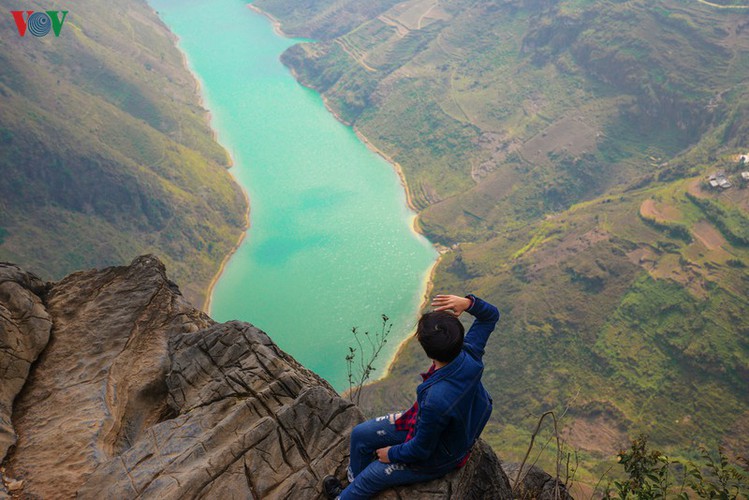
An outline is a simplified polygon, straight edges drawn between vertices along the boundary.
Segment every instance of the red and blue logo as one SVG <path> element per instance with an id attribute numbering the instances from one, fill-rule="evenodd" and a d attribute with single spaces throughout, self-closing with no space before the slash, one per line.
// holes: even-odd
<path id="1" fill-rule="evenodd" d="M 27 32 L 36 37 L 44 37 L 52 31 L 56 37 L 59 37 L 61 30 L 66 18 L 68 11 L 38 11 L 28 10 L 26 11 L 10 11 L 13 17 L 20 36 L 24 37 Z"/>

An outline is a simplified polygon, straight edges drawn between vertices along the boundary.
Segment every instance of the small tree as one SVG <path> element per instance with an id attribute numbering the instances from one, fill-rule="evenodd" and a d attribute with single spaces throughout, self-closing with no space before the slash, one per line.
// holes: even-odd
<path id="1" fill-rule="evenodd" d="M 668 458 L 656 450 L 649 450 L 647 444 L 647 436 L 641 435 L 632 441 L 631 449 L 619 453 L 618 460 L 630 478 L 623 481 L 614 481 L 612 490 L 610 484 L 603 498 L 623 500 L 635 498 L 645 500 L 665 498 L 671 483 Z"/>
<path id="2" fill-rule="evenodd" d="M 353 335 L 356 346 L 349 346 L 349 353 L 346 358 L 349 387 L 348 394 L 350 400 L 355 404 L 359 405 L 363 387 L 376 369 L 373 364 L 387 342 L 387 338 L 392 330 L 392 323 L 387 315 L 381 314 L 382 323 L 380 330 L 372 335 L 368 330 L 361 333 L 357 327 L 352 327 L 351 331 Z"/>
<path id="3" fill-rule="evenodd" d="M 744 464 L 744 471 L 735 464 L 730 463 L 723 450 L 719 448 L 716 457 L 703 448 L 700 453 L 705 461 L 704 468 L 690 462 L 686 463 L 686 482 L 689 487 L 702 498 L 719 499 L 730 499 L 745 498 L 749 490 L 749 476 L 745 470 L 749 470 L 749 462 L 743 458 L 737 459 Z"/>

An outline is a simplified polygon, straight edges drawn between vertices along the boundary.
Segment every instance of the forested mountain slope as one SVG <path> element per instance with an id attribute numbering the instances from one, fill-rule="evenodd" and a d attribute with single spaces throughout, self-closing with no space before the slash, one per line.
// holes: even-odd
<path id="1" fill-rule="evenodd" d="M 196 83 L 184 65 L 172 35 L 145 1 L 135 0 L 114 3 L 83 0 L 63 7 L 69 11 L 58 36 L 19 36 L 10 10 L 43 10 L 57 8 L 40 2 L 3 2 L 0 43 L 0 259 L 20 264 L 49 279 L 59 278 L 74 270 L 129 262 L 136 254 L 159 252 L 183 285 L 183 291 L 196 305 L 202 305 L 207 285 L 244 227 L 246 207 L 243 195 L 226 170 L 229 160 L 225 151 L 213 140 L 205 109 L 200 106 Z"/>
<path id="2" fill-rule="evenodd" d="M 487 437 L 499 452 L 514 458 L 523 452 L 538 415 L 551 408 L 563 414 L 568 444 L 580 450 L 585 475 L 596 478 L 605 467 L 592 465 L 609 459 L 627 436 L 643 430 L 669 452 L 690 456 L 701 443 L 747 454 L 749 427 L 749 272 L 749 191 L 739 173 L 749 168 L 738 159 L 749 147 L 749 10 L 734 2 L 541 0 L 473 1 L 410 0 L 395 2 L 257 0 L 254 5 L 276 18 L 286 33 L 320 40 L 291 47 L 282 58 L 302 82 L 322 92 L 330 108 L 402 167 L 424 232 L 446 248 L 433 280 L 435 292 L 474 292 L 497 304 L 504 314 L 487 355 L 486 382 L 497 404 Z M 370 391 L 370 402 L 379 409 L 409 405 L 412 388 L 404 386 L 404 377 L 416 384 L 425 361 L 414 341 L 406 344 L 390 375 Z M 723 169 L 732 188 L 711 188 L 706 177 Z"/>

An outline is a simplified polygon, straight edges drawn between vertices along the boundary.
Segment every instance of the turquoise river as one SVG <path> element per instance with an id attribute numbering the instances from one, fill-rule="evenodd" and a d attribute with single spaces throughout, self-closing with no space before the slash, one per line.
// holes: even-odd
<path id="1" fill-rule="evenodd" d="M 412 230 L 414 213 L 408 209 L 400 180 L 391 165 L 366 147 L 350 128 L 338 122 L 325 108 L 320 95 L 299 85 L 278 59 L 282 52 L 297 41 L 277 35 L 268 19 L 250 9 L 244 0 L 151 0 L 150 4 L 179 39 L 179 45 L 201 85 L 205 105 L 210 111 L 219 142 L 234 156 L 233 174 L 249 195 L 251 207 L 251 226 L 240 248 L 229 261 L 213 291 L 211 313 L 216 321 L 245 320 L 266 331 L 280 347 L 341 390 L 348 387 L 345 357 L 352 342 L 351 326 L 372 330 L 379 329 L 383 312 L 394 321 L 390 340 L 377 363 L 375 376 L 382 373 L 400 341 L 413 331 L 425 291 L 429 271 L 437 256 L 431 244 Z"/>

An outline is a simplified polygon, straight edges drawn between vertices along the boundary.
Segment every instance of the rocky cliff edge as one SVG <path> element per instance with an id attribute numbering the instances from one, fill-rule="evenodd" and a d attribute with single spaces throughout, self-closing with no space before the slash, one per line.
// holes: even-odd
<path id="1" fill-rule="evenodd" d="M 330 385 L 278 348 L 266 334 L 250 324 L 236 321 L 219 324 L 190 305 L 167 277 L 163 263 L 151 255 L 139 257 L 128 266 L 78 272 L 49 284 L 11 264 L 0 264 L 0 459 L 3 463 L 0 498 L 128 498 L 322 499 L 321 479 L 329 473 L 345 478 L 350 430 L 364 418 L 358 408 L 338 395 Z M 479 441 L 466 467 L 439 480 L 383 492 L 379 499 L 512 498 L 510 484 L 493 450 Z"/>

